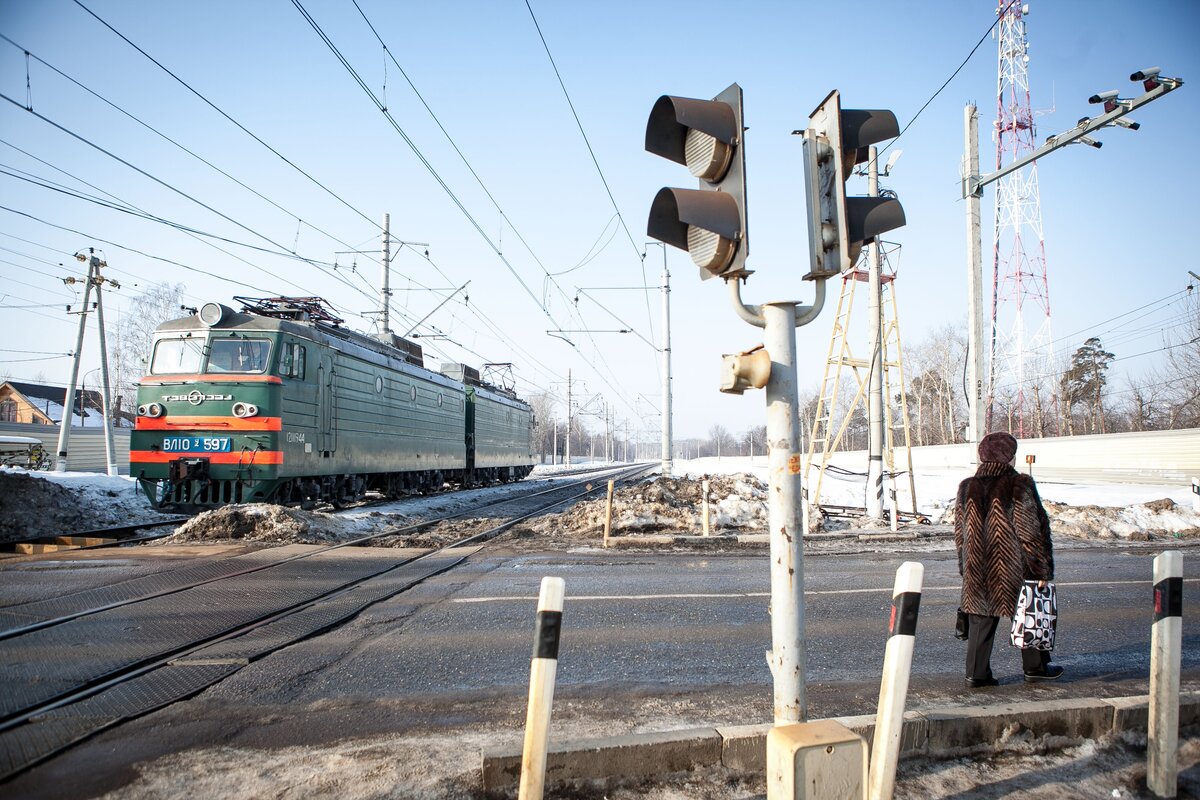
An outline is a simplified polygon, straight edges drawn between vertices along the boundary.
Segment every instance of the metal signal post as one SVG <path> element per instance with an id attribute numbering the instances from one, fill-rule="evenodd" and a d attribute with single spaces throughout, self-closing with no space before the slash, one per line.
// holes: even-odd
<path id="1" fill-rule="evenodd" d="M 812 126 L 805 134 L 805 173 L 809 207 L 808 222 L 812 252 L 806 279 L 815 281 L 815 300 L 809 307 L 786 301 L 747 306 L 741 298 L 741 284 L 751 274 L 744 265 L 749 252 L 741 88 L 735 83 L 710 101 L 664 95 L 655 103 L 646 126 L 645 150 L 686 166 L 699 182 L 697 189 L 662 188 L 652 202 L 647 225 L 648 236 L 688 252 L 704 278 L 720 277 L 726 281 L 735 313 L 748 324 L 764 330 L 763 345 L 743 354 L 724 356 L 721 391 L 740 394 L 748 388 L 766 389 L 769 480 L 768 522 L 770 530 L 772 650 L 766 654 L 774 680 L 774 724 L 780 726 L 804 721 L 807 711 L 804 603 L 802 462 L 799 438 L 795 329 L 816 319 L 825 303 L 825 281 L 853 263 L 852 255 L 881 233 L 905 224 L 900 202 L 890 198 L 846 198 L 843 184 L 853 165 L 866 159 L 868 146 L 899 133 L 891 111 L 841 110 L 836 90 L 812 113 Z"/>

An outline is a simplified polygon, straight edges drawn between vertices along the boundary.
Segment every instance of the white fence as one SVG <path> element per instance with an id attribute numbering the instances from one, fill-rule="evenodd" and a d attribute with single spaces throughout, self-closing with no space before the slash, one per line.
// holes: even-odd
<path id="1" fill-rule="evenodd" d="M 103 473 L 107 471 L 103 428 L 72 427 L 68 448 L 68 467 L 70 471 Z M 0 423 L 0 435 L 14 435 L 38 438 L 52 458 L 56 457 L 58 446 L 59 426 L 53 425 L 14 423 Z M 115 457 L 119 472 L 125 475 L 129 474 L 129 455 L 130 429 L 122 428 L 114 431 Z"/>
<path id="2" fill-rule="evenodd" d="M 1076 436 L 1019 440 L 1017 467 L 1023 472 L 1027 471 L 1026 455 L 1036 456 L 1031 471 L 1035 478 L 1051 480 L 1154 484 L 1190 484 L 1192 476 L 1200 476 L 1200 429 Z M 914 471 L 950 469 L 970 474 L 977 464 L 975 445 L 967 444 L 915 447 L 911 450 Z M 835 454 L 831 463 L 844 468 L 865 472 L 867 460 L 865 450 Z M 903 448 L 897 448 L 895 465 L 898 470 L 906 469 Z"/>

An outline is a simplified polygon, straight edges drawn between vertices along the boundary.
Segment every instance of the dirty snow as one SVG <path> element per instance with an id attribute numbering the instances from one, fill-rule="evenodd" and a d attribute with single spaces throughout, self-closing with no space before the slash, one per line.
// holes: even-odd
<path id="1" fill-rule="evenodd" d="M 627 537 L 649 534 L 693 535 L 703 532 L 702 479 L 710 479 L 710 531 L 718 538 L 767 531 L 767 461 L 761 457 L 676 462 L 674 478 L 659 477 L 615 491 L 612 534 Z M 474 491 L 418 497 L 334 513 L 254 505 L 234 506 L 197 515 L 163 543 L 240 540 L 265 545 L 288 543 L 332 543 L 403 526 L 488 501 L 513 497 L 534 484 L 545 486 L 568 479 L 565 468 L 540 466 L 527 481 Z M 139 492 L 133 478 L 86 473 L 29 472 L 19 468 L 0 468 L 0 541 L 162 519 Z M 1111 484 L 1068 484 L 1047 482 L 1039 484 L 1056 536 L 1092 541 L 1170 541 L 1182 544 L 1200 540 L 1200 513 L 1193 510 L 1190 487 Z M 598 546 L 603 534 L 606 501 L 602 493 L 563 512 L 533 519 L 503 536 L 525 547 Z M 945 538 L 961 473 L 946 471 L 915 474 L 919 509 L 934 525 L 903 524 L 901 529 L 924 537 Z M 822 501 L 832 505 L 863 506 L 864 479 L 829 472 L 822 483 Z M 422 546 L 446 543 L 464 531 L 463 524 L 451 524 L 416 536 L 384 538 L 379 545 Z M 878 531 L 878 524 L 865 519 L 827 519 L 811 514 L 810 531 Z M 912 508 L 906 476 L 896 481 L 901 510 Z"/>
<path id="2" fill-rule="evenodd" d="M 138 777 L 110 798 L 154 798 L 190 795 L 233 799 L 285 794 L 310 797 L 367 798 L 397 796 L 420 798 L 478 798 L 478 752 L 501 736 L 519 735 L 510 730 L 448 735 L 437 733 L 356 739 L 319 747 L 252 749 L 224 746 L 180 752 L 138 766 Z M 901 762 L 896 798 L 1144 798 L 1145 736 L 1127 735 L 1094 741 L 1009 739 L 996 748 L 946 759 L 908 759 Z M 676 463 L 676 478 L 654 480 L 618 491 L 614 509 L 616 533 L 623 535 L 660 532 L 699 533 L 702 526 L 700 476 L 711 475 L 712 528 L 718 535 L 765 530 L 765 458 Z M 0 468 L 0 539 L 158 519 L 130 478 L 81 473 L 36 473 Z M 1046 483 L 1039 484 L 1058 536 L 1120 541 L 1149 537 L 1194 544 L 1200 532 L 1200 514 L 1192 509 L 1189 487 Z M 259 506 L 242 506 L 199 515 L 172 537 L 173 541 L 331 542 L 465 508 L 470 498 L 464 493 L 417 498 L 334 514 Z M 762 776 L 733 775 L 721 770 L 700 770 L 639 786 L 579 787 L 570 796 L 616 800 L 758 800 L 765 796 Z M 578 504 L 567 512 L 532 521 L 505 536 L 532 546 L 600 546 L 605 504 L 603 497 Z M 954 493 L 962 474 L 946 472 L 917 474 L 919 509 L 941 525 L 951 520 Z M 1200 797 L 1200 739 L 1193 728 L 1180 741 L 1181 797 Z M 823 494 L 828 503 L 862 506 L 863 480 L 828 476 Z M 507 485 L 472 494 L 497 499 L 522 491 L 522 485 Z M 554 480 L 563 470 L 539 467 L 530 480 Z M 557 735 L 589 735 L 559 720 Z M 720 720 L 679 720 L 680 724 L 711 724 Z M 901 507 L 907 500 L 907 480 L 901 480 Z"/>

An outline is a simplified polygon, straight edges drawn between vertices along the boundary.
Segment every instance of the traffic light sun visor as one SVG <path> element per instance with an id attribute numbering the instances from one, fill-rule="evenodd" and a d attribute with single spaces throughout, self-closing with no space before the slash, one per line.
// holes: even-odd
<path id="1" fill-rule="evenodd" d="M 688 226 L 694 226 L 707 230 L 736 243 L 743 236 L 736 202 L 728 193 L 674 188 L 667 187 L 659 191 L 651 206 L 647 230 L 648 235 L 684 250 L 688 249 Z"/>
<path id="2" fill-rule="evenodd" d="M 868 155 L 868 146 L 899 136 L 898 122 L 893 112 L 886 110 L 841 109 L 840 122 L 843 151 L 855 151 L 855 164 L 866 162 Z"/>
<path id="3" fill-rule="evenodd" d="M 665 95 L 660 97 L 653 107 L 647 124 L 645 146 L 647 151 L 689 167 L 686 152 L 686 145 L 689 129 L 701 132 L 726 145 L 735 145 L 738 139 L 737 121 L 733 110 L 728 104 Z"/>

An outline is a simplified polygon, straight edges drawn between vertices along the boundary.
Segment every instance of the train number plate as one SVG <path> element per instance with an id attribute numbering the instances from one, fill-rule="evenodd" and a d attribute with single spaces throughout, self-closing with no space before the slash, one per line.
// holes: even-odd
<path id="1" fill-rule="evenodd" d="M 163 451 L 175 453 L 202 453 L 229 452 L 231 448 L 231 441 L 229 437 L 194 437 L 165 437 L 163 441 Z"/>

